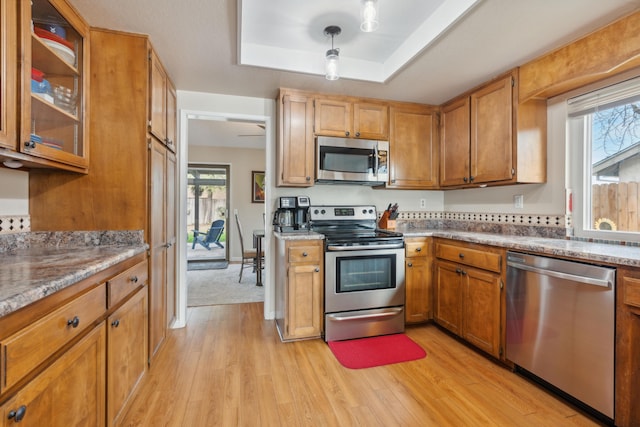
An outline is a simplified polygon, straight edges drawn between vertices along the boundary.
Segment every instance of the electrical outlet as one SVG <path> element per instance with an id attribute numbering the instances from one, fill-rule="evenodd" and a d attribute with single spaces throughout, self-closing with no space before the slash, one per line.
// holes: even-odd
<path id="1" fill-rule="evenodd" d="M 420 208 L 426 208 L 426 199 L 420 199 L 420 205 L 419 203 Z"/>
<path id="2" fill-rule="evenodd" d="M 523 195 L 515 195 L 514 198 L 514 207 L 518 209 L 522 209 L 524 204 Z"/>

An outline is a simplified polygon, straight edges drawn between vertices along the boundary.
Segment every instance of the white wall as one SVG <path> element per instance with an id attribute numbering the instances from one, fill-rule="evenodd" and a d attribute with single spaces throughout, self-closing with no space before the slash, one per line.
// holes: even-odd
<path id="1" fill-rule="evenodd" d="M 565 215 L 565 156 L 566 114 L 555 114 L 555 109 L 563 107 L 549 105 L 547 113 L 547 182 L 543 184 L 527 184 L 511 186 L 456 190 L 451 190 L 444 192 L 444 211 L 451 212 L 509 213 L 516 214 L 540 214 Z M 514 195 L 523 195 L 524 205 L 522 209 L 515 209 L 514 204 Z"/>
<path id="2" fill-rule="evenodd" d="M 252 149 L 194 146 L 188 146 L 188 164 L 217 164 L 230 166 L 230 176 L 228 180 L 230 196 L 229 204 L 230 208 L 225 226 L 228 246 L 230 250 L 230 257 L 233 262 L 241 260 L 241 249 L 238 238 L 238 234 L 233 213 L 237 209 L 243 230 L 245 248 L 252 248 L 251 230 L 264 228 L 263 216 L 265 205 L 251 202 L 252 171 L 264 171 L 266 163 L 266 153 L 264 149 Z"/>
<path id="3" fill-rule="evenodd" d="M 29 212 L 29 185 L 28 172 L 8 169 L 0 167 L 0 216 L 26 216 Z"/>

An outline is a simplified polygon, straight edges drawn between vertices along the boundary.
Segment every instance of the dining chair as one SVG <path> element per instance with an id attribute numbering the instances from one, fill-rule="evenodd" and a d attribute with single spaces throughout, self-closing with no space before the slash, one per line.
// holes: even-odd
<path id="1" fill-rule="evenodd" d="M 239 218 L 237 213 L 235 213 L 235 219 L 238 231 L 242 255 L 242 260 L 240 272 L 239 277 L 239 283 L 241 282 L 244 268 L 248 266 L 252 266 L 254 272 L 256 271 L 257 261 L 257 250 L 244 250 L 244 242 L 242 228 Z M 262 251 L 261 256 L 264 257 L 264 252 Z"/>

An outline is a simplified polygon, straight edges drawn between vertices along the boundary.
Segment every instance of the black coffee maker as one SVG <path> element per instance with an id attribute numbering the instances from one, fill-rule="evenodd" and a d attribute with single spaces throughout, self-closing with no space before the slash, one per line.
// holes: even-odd
<path id="1" fill-rule="evenodd" d="M 284 196 L 278 198 L 278 205 L 274 214 L 273 225 L 275 231 L 282 232 L 291 232 L 308 230 L 308 217 L 310 202 L 309 196 Z"/>

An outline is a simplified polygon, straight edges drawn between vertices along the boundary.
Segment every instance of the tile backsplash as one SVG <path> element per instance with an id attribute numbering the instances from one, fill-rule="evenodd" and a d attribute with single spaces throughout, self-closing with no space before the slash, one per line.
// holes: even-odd
<path id="1" fill-rule="evenodd" d="M 30 231 L 30 217 L 27 215 L 23 216 L 0 216 L 0 234 L 8 234 L 22 232 L 26 232 Z"/>

